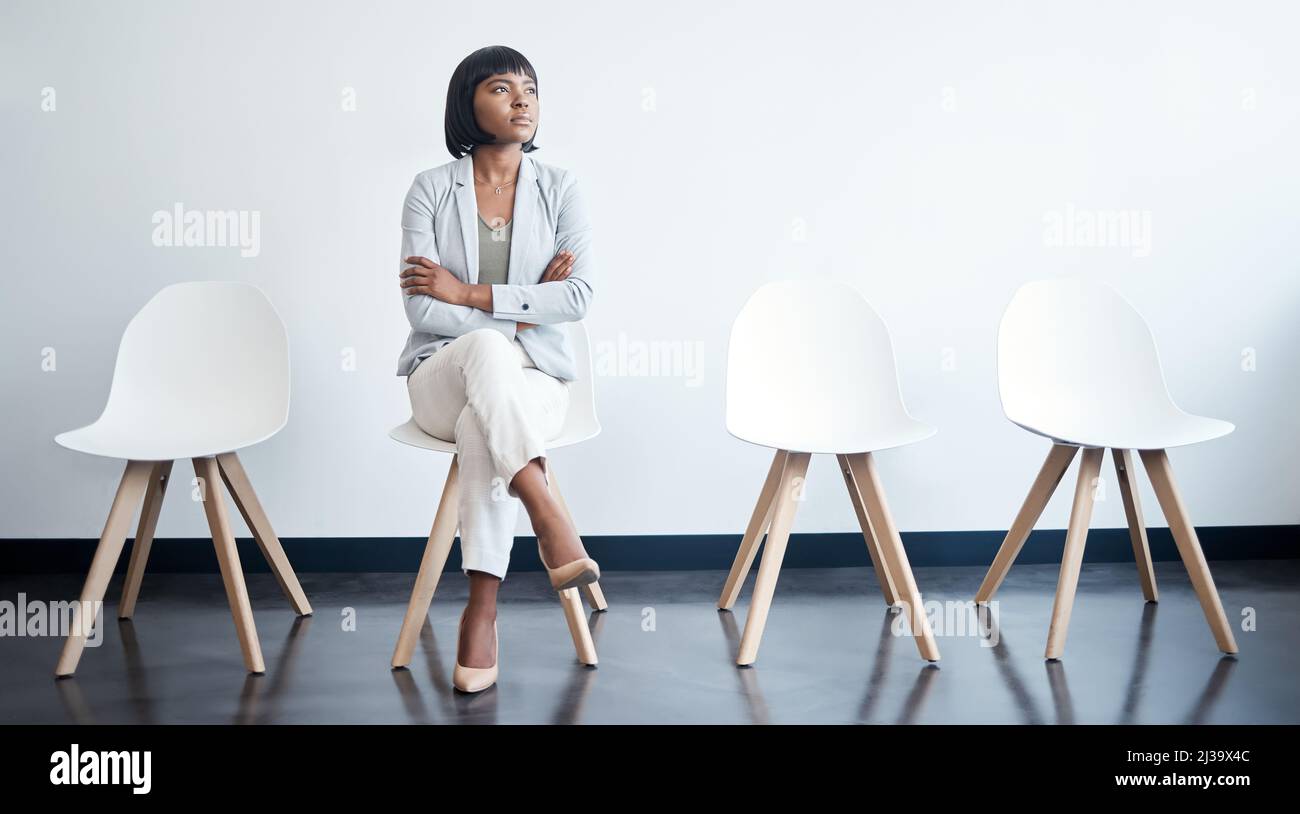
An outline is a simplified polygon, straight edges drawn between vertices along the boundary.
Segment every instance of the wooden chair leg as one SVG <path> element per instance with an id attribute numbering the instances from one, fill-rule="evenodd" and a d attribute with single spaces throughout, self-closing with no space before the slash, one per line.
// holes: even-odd
<path id="1" fill-rule="evenodd" d="M 586 585 L 582 586 L 581 590 L 589 605 L 594 610 L 599 611 L 603 611 L 607 610 L 608 606 L 598 581 Z"/>
<path id="2" fill-rule="evenodd" d="M 311 615 L 312 608 L 280 543 L 236 453 L 230 452 L 216 456 L 222 477 L 237 506 L 282 589 L 299 616 Z"/>
<path id="3" fill-rule="evenodd" d="M 576 529 L 577 527 L 561 492 L 553 465 L 548 462 L 547 470 L 550 493 L 560 506 L 572 526 Z M 580 587 L 581 591 L 586 598 L 591 608 L 597 611 L 605 611 L 608 606 L 598 582 L 594 582 Z"/>
<path id="4" fill-rule="evenodd" d="M 1236 654 L 1238 650 L 1232 630 L 1227 619 L 1194 528 L 1173 478 L 1172 470 L 1165 450 L 1139 450 L 1140 455 L 1203 610 L 1219 649 L 1225 653 Z"/>
<path id="5" fill-rule="evenodd" d="M 804 452 L 789 452 L 773 498 L 773 512 L 738 653 L 737 664 L 742 666 L 752 664 L 756 659 L 767 617 L 798 503 L 797 489 L 801 488 L 812 454 Z"/>
<path id="6" fill-rule="evenodd" d="M 211 457 L 192 458 L 196 475 L 201 479 L 204 509 L 211 532 L 227 596 L 231 609 L 245 665 L 250 673 L 265 673 L 265 667 L 239 557 L 220 486 L 221 477 L 216 459 Z"/>
<path id="7" fill-rule="evenodd" d="M 1147 602 L 1158 602 L 1158 595 L 1154 570 L 1138 494 L 1137 474 L 1134 468 L 1131 450 L 1125 449 L 1111 449 L 1112 457 L 1124 507 L 1142 590 Z"/>
<path id="8" fill-rule="evenodd" d="M 136 536 L 133 543 L 118 614 L 119 619 L 132 619 L 149 556 L 161 508 L 174 461 L 168 460 L 153 463 Z"/>
<path id="9" fill-rule="evenodd" d="M 458 456 L 453 456 L 444 486 L 435 518 L 421 562 L 416 580 L 399 635 L 392 661 L 392 668 L 403 668 L 409 665 L 432 599 L 455 537 L 459 522 L 458 511 Z"/>
<path id="10" fill-rule="evenodd" d="M 738 598 L 760 543 L 770 524 L 773 513 L 774 500 L 789 453 L 784 450 L 777 450 L 771 463 L 754 510 L 739 547 L 718 602 L 719 609 L 730 610 Z"/>
<path id="11" fill-rule="evenodd" d="M 932 662 L 940 660 L 940 654 L 927 618 L 921 596 L 916 584 L 899 533 L 887 504 L 884 491 L 871 453 L 857 453 L 846 457 L 852 470 L 855 482 L 860 489 L 861 499 L 867 511 L 871 528 L 878 535 L 885 560 L 899 594 L 898 599 L 906 605 L 905 610 L 909 617 L 910 626 L 921 657 Z"/>
<path id="12" fill-rule="evenodd" d="M 896 604 L 898 596 L 894 581 L 880 547 L 879 542 L 871 528 L 869 516 L 862 501 L 860 489 L 855 480 L 847 455 L 839 454 L 837 458 L 857 518 L 869 552 L 870 558 L 887 605 L 892 606 Z"/>
<path id="13" fill-rule="evenodd" d="M 1077 447 L 1053 444 L 1020 510 L 1010 528 L 978 591 L 975 601 L 979 603 L 988 602 L 1002 583 L 1041 514 L 1077 452 Z"/>
<path id="14" fill-rule="evenodd" d="M 1059 659 L 1063 653 L 1094 501 L 1094 491 L 1100 469 L 1104 448 L 1088 448 L 1083 450 L 1060 570 L 1045 654 L 1046 659 Z"/>
<path id="15" fill-rule="evenodd" d="M 597 611 L 603 611 L 608 607 L 597 581 L 581 587 L 581 594 L 578 587 L 557 592 L 574 644 L 579 662 L 594 667 L 597 663 L 597 655 L 586 617 L 582 609 L 582 598 L 584 594 L 592 608 Z M 547 472 L 550 493 L 563 510 L 571 525 L 576 529 L 576 525 L 561 492 L 554 468 L 548 461 Z"/>
<path id="16" fill-rule="evenodd" d="M 578 660 L 585 665 L 592 666 L 597 665 L 597 654 L 577 588 L 569 588 L 558 592 L 568 627 L 573 640 Z"/>
<path id="17" fill-rule="evenodd" d="M 124 545 L 126 534 L 148 486 L 153 463 L 144 461 L 128 461 L 125 467 L 78 602 L 70 617 L 71 629 L 62 649 L 55 671 L 56 676 L 68 676 L 74 674 L 84 649 L 87 636 L 93 629 L 97 607 L 102 603 L 109 582 Z"/>

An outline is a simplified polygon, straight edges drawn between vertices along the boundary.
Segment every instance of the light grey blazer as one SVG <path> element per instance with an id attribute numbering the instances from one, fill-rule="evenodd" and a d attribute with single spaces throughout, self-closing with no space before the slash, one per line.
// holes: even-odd
<path id="1" fill-rule="evenodd" d="M 596 264 L 592 249 L 591 228 L 585 201 L 572 172 L 541 163 L 524 153 L 517 176 L 507 283 L 492 286 L 494 312 L 442 302 L 428 295 L 401 294 L 411 331 L 399 360 L 397 375 L 409 375 L 419 362 L 463 334 L 482 328 L 497 330 L 513 341 L 517 337 L 540 371 L 569 382 L 576 378 L 576 362 L 565 331 L 558 323 L 584 319 L 592 298 Z M 479 280 L 478 214 L 471 155 L 417 174 L 403 204 L 401 270 L 409 267 L 404 258 L 420 255 L 448 269 L 463 281 L 474 284 Z M 563 248 L 574 252 L 574 264 L 568 279 L 538 283 L 551 259 Z M 537 326 L 516 332 L 518 321 L 533 323 Z"/>

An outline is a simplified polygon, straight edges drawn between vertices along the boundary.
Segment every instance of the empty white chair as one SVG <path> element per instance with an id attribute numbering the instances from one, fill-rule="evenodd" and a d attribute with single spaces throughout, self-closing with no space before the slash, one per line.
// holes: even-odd
<path id="1" fill-rule="evenodd" d="M 777 450 L 719 601 L 719 609 L 729 610 L 737 599 L 762 537 L 768 535 L 737 659 L 739 666 L 754 663 L 812 452 L 836 455 L 887 604 L 902 604 L 923 659 L 938 661 L 939 653 L 897 529 L 887 505 L 872 452 L 915 442 L 932 436 L 937 430 L 909 416 L 902 400 L 890 335 L 883 321 L 855 288 L 829 279 L 793 279 L 768 283 L 752 294 L 731 327 L 726 378 L 726 427 L 738 439 Z"/>
<path id="2" fill-rule="evenodd" d="M 1230 654 L 1238 650 L 1191 522 L 1174 482 L 1166 449 L 1224 436 L 1235 428 L 1230 422 L 1188 414 L 1175 405 L 1168 391 L 1151 332 L 1138 311 L 1110 286 L 1076 279 L 1034 281 L 1019 288 L 1002 317 L 998 339 L 999 394 L 1005 414 L 1015 424 L 1050 439 L 1053 444 L 975 599 L 987 603 L 996 591 L 1079 448 L 1083 450 L 1045 655 L 1049 659 L 1059 659 L 1063 651 L 1104 449 L 1110 447 L 1145 599 L 1157 601 L 1154 573 L 1140 507 L 1132 451 L 1139 452 L 1219 648 Z"/>
<path id="3" fill-rule="evenodd" d="M 102 601 L 136 510 L 144 501 L 119 608 L 119 619 L 132 617 L 173 461 L 192 458 L 246 667 L 252 673 L 264 672 L 263 660 L 235 542 L 218 482 L 224 481 L 297 614 L 311 614 L 311 608 L 235 452 L 272 436 L 287 423 L 290 389 L 288 344 L 284 325 L 266 296 L 253 285 L 236 282 L 185 282 L 164 287 L 133 317 L 122 336 L 107 404 L 95 423 L 55 436 L 64 448 L 128 461 L 97 548 L 55 674 L 62 676 L 74 673 L 94 622 L 95 607 Z"/>
<path id="4" fill-rule="evenodd" d="M 452 454 L 452 458 L 433 524 L 400 632 L 392 661 L 392 668 L 407 668 L 458 529 L 458 460 L 456 444 L 428 435 L 412 419 L 390 430 L 390 438 L 413 447 Z M 559 436 L 546 442 L 547 449 L 552 450 L 586 441 L 599 435 L 601 428 L 596 415 L 590 344 L 585 325 L 579 321 L 564 323 L 577 364 L 577 378 L 569 384 L 570 398 L 563 428 Z M 586 618 L 583 613 L 577 587 L 558 592 L 579 661 L 588 665 L 597 665 L 597 655 Z M 607 605 L 598 581 L 581 587 L 590 605 L 596 612 L 605 610 Z M 554 463 L 548 460 L 547 470 L 551 494 L 568 515 L 568 508 L 560 491 Z"/>

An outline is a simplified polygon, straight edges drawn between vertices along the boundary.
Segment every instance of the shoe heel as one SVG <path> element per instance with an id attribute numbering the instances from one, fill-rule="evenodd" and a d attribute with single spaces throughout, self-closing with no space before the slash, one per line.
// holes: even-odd
<path id="1" fill-rule="evenodd" d="M 560 591 L 589 584 L 598 581 L 600 577 L 599 565 L 591 558 L 585 557 L 552 569 L 546 562 L 539 541 L 538 546 L 539 559 L 547 573 L 554 590 Z"/>

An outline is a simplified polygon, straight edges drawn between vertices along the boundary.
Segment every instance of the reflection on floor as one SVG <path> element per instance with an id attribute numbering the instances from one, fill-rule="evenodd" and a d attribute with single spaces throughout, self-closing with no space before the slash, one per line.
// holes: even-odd
<path id="1" fill-rule="evenodd" d="M 414 574 L 301 574 L 316 615 L 296 620 L 270 574 L 248 576 L 267 667 L 265 675 L 247 676 L 217 575 L 147 574 L 133 623 L 114 617 L 121 577 L 114 578 L 101 646 L 88 648 L 75 678 L 56 680 L 52 674 L 62 642 L 54 638 L 0 636 L 0 723 L 323 723 L 799 723 L 1300 723 L 1300 566 L 1298 561 L 1243 561 L 1211 564 L 1242 653 L 1233 659 L 1219 653 L 1180 563 L 1157 563 L 1160 604 L 1144 604 L 1132 564 L 1085 565 L 1063 661 L 1042 660 L 1057 572 L 1055 566 L 1021 565 L 1012 570 L 984 627 L 961 613 L 984 575 L 981 568 L 918 568 L 915 573 L 926 600 L 957 608 L 936 631 L 943 658 L 937 666 L 921 661 L 911 640 L 891 633 L 897 614 L 886 608 L 869 569 L 789 569 L 781 575 L 758 660 L 751 669 L 734 666 L 751 585 L 731 613 L 714 606 L 725 575 L 709 571 L 607 572 L 602 582 L 610 610 L 589 616 L 601 663 L 591 669 L 578 665 L 558 602 L 540 573 L 511 573 L 501 591 L 499 685 L 468 697 L 451 687 L 457 620 L 467 586 L 457 574 L 444 576 L 410 670 L 392 671 L 388 665 Z M 61 600 L 76 597 L 80 575 L 0 577 L 0 600 Z M 1240 630 L 1244 618 L 1258 630 Z"/>

